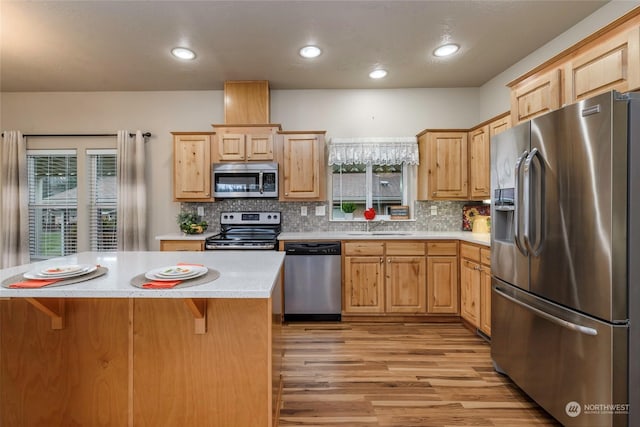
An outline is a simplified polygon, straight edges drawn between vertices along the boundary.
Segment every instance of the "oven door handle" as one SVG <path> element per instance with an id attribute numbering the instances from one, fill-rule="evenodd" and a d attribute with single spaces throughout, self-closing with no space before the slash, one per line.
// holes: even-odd
<path id="1" fill-rule="evenodd" d="M 263 178 L 263 171 L 260 171 L 259 174 L 259 190 L 260 194 L 262 194 L 264 193 Z"/>

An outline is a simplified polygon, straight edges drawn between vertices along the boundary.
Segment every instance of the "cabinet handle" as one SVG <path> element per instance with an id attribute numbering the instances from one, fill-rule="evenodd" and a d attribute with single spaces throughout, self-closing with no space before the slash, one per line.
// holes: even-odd
<path id="1" fill-rule="evenodd" d="M 437 194 L 437 192 L 435 191 L 431 194 L 434 196 L 438 195 Z"/>
<path id="2" fill-rule="evenodd" d="M 382 257 L 380 257 L 380 264 L 383 264 L 384 261 Z"/>
<path id="3" fill-rule="evenodd" d="M 388 258 L 387 261 L 389 263 L 391 263 L 391 258 Z"/>
<path id="4" fill-rule="evenodd" d="M 289 194 L 290 193 L 286 193 L 285 191 L 285 196 L 288 196 Z"/>

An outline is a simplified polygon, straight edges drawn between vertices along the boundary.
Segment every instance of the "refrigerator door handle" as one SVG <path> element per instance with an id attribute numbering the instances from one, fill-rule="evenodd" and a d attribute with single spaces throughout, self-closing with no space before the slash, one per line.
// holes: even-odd
<path id="1" fill-rule="evenodd" d="M 520 229 L 522 222 L 520 219 L 522 209 L 521 202 L 522 201 L 520 185 L 521 177 L 521 170 L 524 160 L 530 154 L 526 149 L 516 161 L 515 166 L 514 198 L 514 237 L 515 245 L 522 255 L 528 256 L 528 252 L 521 240 L 522 236 Z"/>
<path id="2" fill-rule="evenodd" d="M 598 334 L 597 330 L 592 328 L 579 325 L 559 318 L 543 311 L 517 299 L 505 293 L 499 287 L 494 287 L 494 291 L 502 297 L 532 312 L 538 316 L 543 318 L 555 324 L 563 327 L 567 329 L 591 336 L 597 336 Z"/>
<path id="3" fill-rule="evenodd" d="M 541 154 L 537 148 L 533 148 L 524 163 L 525 187 L 525 211 L 524 238 L 525 246 L 530 253 L 535 256 L 539 256 L 541 252 L 544 241 L 544 226 L 545 222 L 544 217 L 545 212 L 544 201 L 544 188 L 545 184 L 544 177 L 544 164 L 541 157 Z M 532 224 L 531 209 L 531 201 L 535 200 L 533 220 Z M 536 181 L 532 181 L 532 175 Z"/>

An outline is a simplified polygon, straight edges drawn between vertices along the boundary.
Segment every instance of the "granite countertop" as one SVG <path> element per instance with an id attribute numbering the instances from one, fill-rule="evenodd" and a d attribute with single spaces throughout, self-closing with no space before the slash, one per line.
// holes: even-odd
<path id="1" fill-rule="evenodd" d="M 478 233 L 459 231 L 444 232 L 428 231 L 372 231 L 368 232 L 362 231 L 324 231 L 322 232 L 284 232 L 279 234 L 278 240 L 282 241 L 299 240 L 319 241 L 328 240 L 459 240 L 483 245 L 490 246 L 490 233 Z"/>
<path id="2" fill-rule="evenodd" d="M 101 298 L 270 298 L 278 281 L 285 254 L 277 251 L 245 251 L 138 252 L 85 252 L 73 255 L 0 270 L 0 281 L 21 273 L 50 266 L 69 264 L 95 264 L 108 268 L 107 274 L 93 279 L 71 285 L 33 289 L 11 289 L 0 287 L 0 298 L 13 297 Z M 196 286 L 172 289 L 143 289 L 131 286 L 130 281 L 133 277 L 153 269 L 179 264 L 186 263 L 200 264 L 220 272 L 220 277 L 211 282 Z"/>

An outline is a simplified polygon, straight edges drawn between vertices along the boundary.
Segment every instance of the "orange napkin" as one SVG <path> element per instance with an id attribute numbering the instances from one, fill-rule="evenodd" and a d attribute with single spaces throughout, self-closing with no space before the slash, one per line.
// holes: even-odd
<path id="1" fill-rule="evenodd" d="M 13 288 L 40 288 L 59 281 L 63 279 L 51 279 L 41 280 L 31 279 L 33 280 L 28 280 L 12 284 L 8 287 Z"/>
<path id="2" fill-rule="evenodd" d="M 176 280 L 172 281 L 152 281 L 141 284 L 143 288 L 164 289 L 172 288 L 182 282 L 182 280 Z"/>

